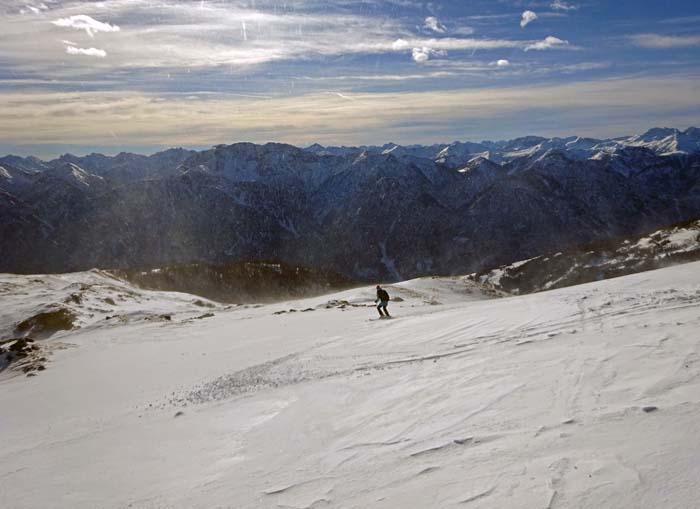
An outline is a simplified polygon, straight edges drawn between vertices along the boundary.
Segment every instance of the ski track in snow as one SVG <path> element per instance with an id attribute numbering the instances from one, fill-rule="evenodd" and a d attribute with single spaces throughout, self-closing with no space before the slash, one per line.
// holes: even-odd
<path id="1" fill-rule="evenodd" d="M 5 307 L 0 315 L 3 330 L 42 303 L 82 288 L 78 331 L 61 332 L 42 342 L 42 349 L 68 342 L 75 347 L 53 350 L 45 371 L 32 378 L 4 373 L 0 382 L 0 426 L 5 445 L 0 453 L 0 493 L 13 493 L 8 507 L 429 507 L 510 508 L 692 507 L 700 494 L 700 448 L 695 435 L 700 423 L 700 263 L 528 296 L 496 299 L 465 293 L 458 279 L 423 279 L 392 286 L 389 292 L 406 300 L 390 304 L 397 320 L 368 322 L 373 289 L 359 289 L 325 297 L 258 307 L 212 308 L 214 316 L 202 321 L 193 296 L 139 291 L 95 273 L 55 276 L 0 276 Z M 343 308 L 321 305 L 331 299 L 355 304 Z M 274 314 L 292 308 L 315 312 Z M 170 309 L 170 320 L 154 320 Z M 104 313 L 124 318 L 104 321 Z"/>

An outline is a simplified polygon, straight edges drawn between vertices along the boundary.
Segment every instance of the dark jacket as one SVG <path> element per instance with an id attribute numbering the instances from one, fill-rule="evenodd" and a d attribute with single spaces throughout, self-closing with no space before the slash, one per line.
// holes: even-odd
<path id="1" fill-rule="evenodd" d="M 383 301 L 389 301 L 390 297 L 388 293 L 383 289 L 378 289 L 377 292 L 377 299 Z"/>

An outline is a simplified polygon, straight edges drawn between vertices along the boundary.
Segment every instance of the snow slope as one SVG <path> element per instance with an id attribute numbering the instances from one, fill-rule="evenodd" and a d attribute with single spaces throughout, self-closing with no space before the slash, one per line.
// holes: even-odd
<path id="1" fill-rule="evenodd" d="M 46 370 L 31 378 L 5 371 L 0 382 L 0 506 L 5 507 L 220 507 L 253 508 L 281 507 L 656 508 L 693 508 L 700 493 L 700 339 L 700 262 L 523 297 L 492 299 L 461 278 L 415 280 L 390 287 L 394 320 L 374 320 L 371 287 L 320 298 L 258 307 L 208 308 L 214 316 L 195 319 L 202 309 L 190 295 L 133 290 L 132 300 L 72 305 L 83 328 L 55 334 L 41 345 L 62 344 L 49 358 Z M 126 287 L 97 272 L 48 277 L 0 275 L 2 308 L 24 313 L 28 305 L 64 298 L 64 286 L 88 284 L 93 297 L 103 291 L 126 295 Z M 165 309 L 172 309 L 170 321 L 144 319 Z M 102 316 L 126 316 L 118 323 Z"/>

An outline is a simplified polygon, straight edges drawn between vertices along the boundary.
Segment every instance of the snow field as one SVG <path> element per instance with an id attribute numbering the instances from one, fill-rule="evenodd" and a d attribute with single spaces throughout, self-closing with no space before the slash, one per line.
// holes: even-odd
<path id="1" fill-rule="evenodd" d="M 389 304 L 396 320 L 374 321 L 373 288 L 261 307 L 201 308 L 190 295 L 135 290 L 131 298 L 112 306 L 76 305 L 83 328 L 59 333 L 41 343 L 67 345 L 51 355 L 46 370 L 33 378 L 0 373 L 0 428 L 4 446 L 0 451 L 0 504 L 4 507 L 293 507 L 648 508 L 693 508 L 700 493 L 700 441 L 700 362 L 700 264 L 694 263 L 617 279 L 521 297 L 490 299 L 459 278 L 415 280 L 388 287 L 391 295 L 405 300 Z M 60 294 L 64 286 L 103 276 L 85 273 L 64 276 L 38 291 L 30 280 L 47 276 L 0 276 L 0 284 L 17 284 L 3 294 L 2 327 Z M 118 322 L 103 319 L 105 313 L 126 317 Z M 146 320 L 169 311 L 171 320 Z M 95 300 L 104 290 L 92 279 Z M 195 319 L 207 310 L 215 316 Z"/>

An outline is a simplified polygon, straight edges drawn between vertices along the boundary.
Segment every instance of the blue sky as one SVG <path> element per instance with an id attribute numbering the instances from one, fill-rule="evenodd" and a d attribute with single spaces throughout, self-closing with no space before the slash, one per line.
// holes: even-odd
<path id="1" fill-rule="evenodd" d="M 33 0 L 0 0 L 3 31 L 0 35 L 0 152 L 52 156 L 65 152 L 148 152 L 172 146 L 205 147 L 219 143 L 281 141 L 299 144 L 425 143 L 508 138 L 527 134 L 609 136 L 632 134 L 657 125 L 683 128 L 700 124 L 700 1 L 497 0 L 483 1 L 344 0 L 248 1 L 103 0 L 99 1 Z"/>

